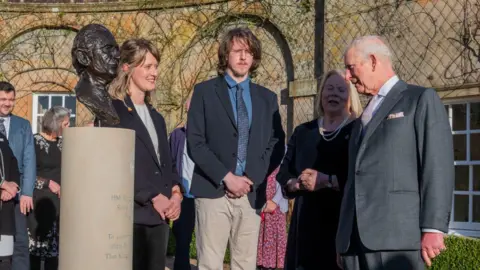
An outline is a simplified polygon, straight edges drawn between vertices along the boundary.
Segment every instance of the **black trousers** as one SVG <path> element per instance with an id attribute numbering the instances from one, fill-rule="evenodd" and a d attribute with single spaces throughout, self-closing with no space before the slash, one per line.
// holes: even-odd
<path id="1" fill-rule="evenodd" d="M 42 258 L 37 256 L 30 255 L 30 269 L 33 270 L 58 270 L 59 258 L 57 257 L 44 258 L 44 266 L 43 268 L 41 267 L 42 263 Z"/>
<path id="2" fill-rule="evenodd" d="M 26 270 L 30 268 L 30 264 L 29 257 L 30 259 L 29 246 L 29 241 L 27 229 L 27 217 L 20 212 L 20 204 L 17 200 L 15 203 L 15 223 L 16 231 L 14 247 L 14 253 L 12 259 L 12 270 Z"/>
<path id="3" fill-rule="evenodd" d="M 349 249 L 346 254 L 342 254 L 342 262 L 344 270 L 425 270 L 425 265 L 421 256 L 421 250 L 376 251 L 370 250 L 363 245 L 360 238 L 356 218 L 354 220 L 353 229 L 351 237 Z"/>
<path id="4" fill-rule="evenodd" d="M 133 243 L 133 270 L 163 270 L 165 269 L 169 230 L 169 224 L 164 224 L 153 226 L 149 226 L 137 224 L 134 224 Z"/>
<path id="5" fill-rule="evenodd" d="M 195 224 L 195 203 L 193 198 L 184 197 L 181 206 L 181 214 L 178 220 L 174 221 L 172 231 L 175 237 L 176 242 L 175 253 L 174 270 L 191 270 L 189 251 L 190 253 L 190 244 L 192 240 L 192 235 L 194 230 Z"/>
<path id="6" fill-rule="evenodd" d="M 0 270 L 12 270 L 12 258 L 10 257 L 4 257 L 0 258 Z"/>

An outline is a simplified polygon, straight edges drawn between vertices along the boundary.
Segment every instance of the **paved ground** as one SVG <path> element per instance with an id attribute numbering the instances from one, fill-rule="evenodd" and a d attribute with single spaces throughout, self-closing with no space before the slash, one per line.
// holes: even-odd
<path id="1" fill-rule="evenodd" d="M 173 270 L 173 265 L 174 257 L 167 257 L 167 265 L 166 270 Z M 198 270 L 197 266 L 196 268 L 197 263 L 196 260 L 192 259 L 191 258 L 190 264 L 191 262 L 192 270 Z M 224 270 L 228 270 L 231 268 L 227 265 L 224 265 Z"/>

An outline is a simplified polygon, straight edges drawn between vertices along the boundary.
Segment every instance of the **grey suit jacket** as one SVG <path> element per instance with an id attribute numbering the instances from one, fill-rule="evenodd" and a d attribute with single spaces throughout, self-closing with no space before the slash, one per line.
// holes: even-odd
<path id="1" fill-rule="evenodd" d="M 444 232 L 448 232 L 454 181 L 453 148 L 451 131 L 445 108 L 435 90 L 407 84 L 400 80 L 389 92 L 366 128 L 362 139 L 362 124 L 359 118 L 353 128 L 349 148 L 349 175 L 345 188 L 337 234 L 336 246 L 339 253 L 345 253 L 349 247 L 354 221 L 356 219 L 362 244 L 370 250 L 420 250 L 422 228 L 436 229 Z M 389 115 L 397 113 L 400 117 L 388 119 Z"/>
<path id="2" fill-rule="evenodd" d="M 24 195 L 32 197 L 36 178 L 36 160 L 33 135 L 29 121 L 20 117 L 11 114 L 10 123 L 9 134 L 8 138 L 9 144 L 17 160 L 20 174 L 20 181 L 21 195 Z"/>

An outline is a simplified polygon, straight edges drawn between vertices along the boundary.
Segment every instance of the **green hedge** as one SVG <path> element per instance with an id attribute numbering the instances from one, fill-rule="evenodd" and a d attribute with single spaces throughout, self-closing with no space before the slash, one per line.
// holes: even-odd
<path id="1" fill-rule="evenodd" d="M 454 236 L 446 237 L 446 244 L 447 250 L 434 259 L 432 267 L 429 269 L 434 270 L 469 270 L 480 269 L 480 240 L 476 239 L 461 237 Z"/>
<path id="2" fill-rule="evenodd" d="M 441 253 L 438 257 L 433 260 L 433 266 L 428 270 L 469 270 L 480 269 L 480 240 L 471 238 L 453 236 L 449 236 L 445 239 L 447 248 L 445 252 Z M 175 240 L 173 235 L 171 232 L 170 235 L 167 254 L 170 256 L 174 256 L 175 246 Z M 190 250 L 190 258 L 196 258 L 195 235 L 193 235 Z M 229 251 L 227 247 L 224 262 L 229 264 L 230 256 Z"/>

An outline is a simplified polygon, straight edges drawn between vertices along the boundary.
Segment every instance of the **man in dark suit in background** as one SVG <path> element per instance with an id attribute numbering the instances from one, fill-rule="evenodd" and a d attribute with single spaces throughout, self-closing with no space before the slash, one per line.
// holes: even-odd
<path id="1" fill-rule="evenodd" d="M 394 266 L 387 269 L 424 269 L 423 259 L 428 265 L 445 247 L 442 233 L 448 232 L 454 180 L 453 148 L 451 131 L 444 106 L 434 89 L 407 84 L 396 76 L 392 66 L 391 51 L 382 39 L 376 36 L 360 37 L 352 43 L 346 52 L 344 60 L 348 79 L 356 86 L 358 92 L 372 96 L 371 100 L 353 129 L 349 149 L 349 175 L 344 194 L 337 237 L 337 250 L 342 256 L 343 266 L 345 270 L 368 269 L 386 269 L 385 264 L 392 260 L 398 261 Z"/>
<path id="2" fill-rule="evenodd" d="M 193 173 L 191 191 L 195 197 L 196 213 L 196 238 L 199 269 L 222 269 L 226 245 L 230 243 L 231 269 L 255 269 L 260 218 L 259 211 L 266 203 L 265 192 L 265 179 L 280 163 L 284 153 L 285 143 L 285 135 L 281 125 L 277 96 L 269 90 L 250 81 L 249 75 L 258 68 L 261 58 L 261 44 L 249 29 L 237 28 L 229 31 L 223 38 L 220 44 L 218 53 L 219 59 L 218 69 L 220 76 L 195 86 L 188 115 L 187 143 L 192 159 L 196 165 Z"/>
<path id="3" fill-rule="evenodd" d="M 10 146 L 18 162 L 18 166 L 20 174 L 20 181 L 19 186 L 21 191 L 15 199 L 15 223 L 16 229 L 15 242 L 15 246 L 12 265 L 12 270 L 30 270 L 30 265 L 29 242 L 27 228 L 26 216 L 33 208 L 33 192 L 36 179 L 36 162 L 33 135 L 29 121 L 25 119 L 11 114 L 14 108 L 16 96 L 16 91 L 12 84 L 2 81 L 0 84 L 0 131 L 8 140 Z"/>
<path id="4" fill-rule="evenodd" d="M 20 182 L 20 175 L 16 159 L 10 147 L 6 137 L 0 133 L 0 215 L 0 270 L 12 270 L 12 257 L 14 250 L 15 222 L 15 203 L 14 199 L 20 190 L 19 186 Z"/>

